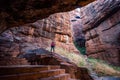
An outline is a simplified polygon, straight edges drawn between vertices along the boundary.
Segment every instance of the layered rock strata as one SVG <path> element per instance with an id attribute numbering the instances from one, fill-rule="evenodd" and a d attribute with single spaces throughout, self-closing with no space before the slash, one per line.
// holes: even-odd
<path id="1" fill-rule="evenodd" d="M 45 19 L 37 21 L 37 22 L 31 24 L 25 25 L 21 27 L 15 27 L 8 30 L 1 34 L 0 39 L 0 53 L 6 55 L 12 55 L 14 57 L 18 56 L 18 54 L 22 54 L 30 52 L 28 51 L 31 50 L 41 48 L 47 49 L 50 48 L 51 41 L 54 40 L 56 44 L 57 49 L 62 48 L 70 52 L 76 52 L 78 53 L 77 49 L 74 46 L 73 41 L 73 37 L 71 31 L 70 22 L 69 18 L 70 18 L 68 13 L 58 13 L 60 14 L 56 14 L 52 15 Z"/>
<path id="2" fill-rule="evenodd" d="M 98 0 L 82 8 L 81 9 L 81 14 L 80 12 L 81 17 L 80 21 L 82 24 L 83 30 L 85 34 L 86 40 L 87 40 L 86 42 L 87 54 L 90 56 L 88 57 L 92 57 L 104 60 L 110 63 L 115 65 L 120 66 L 120 40 L 119 42 L 120 36 L 120 1 L 118 0 Z"/>

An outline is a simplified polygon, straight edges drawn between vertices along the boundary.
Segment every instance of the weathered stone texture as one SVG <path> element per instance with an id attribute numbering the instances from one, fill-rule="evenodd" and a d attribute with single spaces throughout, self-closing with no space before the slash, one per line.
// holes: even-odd
<path id="1" fill-rule="evenodd" d="M 11 57 L 9 56 L 7 57 L 3 57 L 1 58 L 0 56 L 0 66 L 5 66 L 18 65 L 29 65 L 28 61 L 24 58 Z"/>
<path id="2" fill-rule="evenodd" d="M 52 15 L 47 18 L 42 20 L 38 20 L 37 22 L 26 25 L 19 27 L 15 27 L 8 30 L 1 34 L 0 39 L 1 39 L 0 46 L 1 44 L 0 48 L 1 54 L 7 53 L 12 56 L 14 56 L 16 57 L 17 55 L 27 53 L 27 51 L 34 49 L 43 48 L 45 49 L 50 48 L 51 41 L 54 40 L 55 40 L 56 44 L 56 47 L 62 48 L 67 50 L 71 52 L 78 52 L 73 43 L 73 37 L 71 31 L 70 22 L 69 18 L 70 18 L 68 13 L 60 13 Z"/>
<path id="3" fill-rule="evenodd" d="M 45 18 L 52 14 L 59 12 L 63 12 L 72 10 L 76 8 L 76 6 L 83 6 L 95 0 L 84 0 L 86 1 L 82 0 L 19 0 L 21 1 L 15 0 L 0 0 L 0 18 L 1 16 L 0 21 L 0 33 L 9 28 L 12 27 L 18 26 L 29 23 L 34 22 L 37 20 Z"/>
<path id="4" fill-rule="evenodd" d="M 46 54 L 41 54 L 34 56 L 31 57 L 33 58 L 27 57 L 27 59 L 30 63 L 31 62 L 32 65 L 36 64 L 43 65 L 59 65 L 61 69 L 65 69 L 65 72 L 70 74 L 71 78 L 76 79 L 78 79 L 83 80 L 81 79 L 86 80 L 93 80 L 89 74 L 87 69 L 85 68 L 83 68 L 79 67 L 68 59 L 59 55 L 60 54 L 52 53 L 46 51 Z M 27 54 L 25 55 L 29 55 L 31 54 Z"/>
<path id="5" fill-rule="evenodd" d="M 120 1 L 118 0 L 99 0 L 90 4 L 85 7 L 81 8 L 81 14 L 80 12 L 81 18 L 80 22 L 82 22 L 83 30 L 85 34 L 86 40 L 87 54 L 91 57 L 92 57 L 104 60 L 115 65 L 120 66 L 120 40 L 119 42 L 120 32 Z"/>

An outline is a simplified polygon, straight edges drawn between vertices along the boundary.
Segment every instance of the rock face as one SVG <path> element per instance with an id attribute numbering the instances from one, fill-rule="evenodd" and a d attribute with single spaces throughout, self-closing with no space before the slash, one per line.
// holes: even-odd
<path id="1" fill-rule="evenodd" d="M 0 33 L 9 28 L 15 26 L 23 25 L 24 24 L 34 22 L 37 20 L 42 19 L 49 16 L 51 14 L 59 12 L 67 11 L 72 10 L 76 8 L 76 6 L 83 6 L 95 0 L 84 0 L 86 1 L 80 0 L 19 0 L 21 1 L 15 0 L 0 0 L 0 18 L 1 16 L 0 21 Z"/>
<path id="2" fill-rule="evenodd" d="M 54 40 L 55 40 L 56 44 L 56 47 L 61 48 L 62 48 L 71 52 L 78 52 L 74 46 L 73 41 L 73 37 L 71 33 L 70 21 L 69 18 L 70 18 L 68 13 L 58 13 L 60 14 L 56 14 L 52 15 L 45 19 L 37 21 L 37 22 L 31 24 L 25 25 L 21 27 L 15 27 L 8 30 L 1 34 L 0 39 L 0 50 L 1 56 L 3 53 L 4 57 L 6 55 L 10 55 L 14 57 L 18 56 L 20 54 L 28 53 L 29 51 L 29 50 L 41 48 L 47 49 L 50 48 L 51 41 Z"/>
<path id="3" fill-rule="evenodd" d="M 82 8 L 81 9 L 81 14 L 80 12 L 81 18 L 80 22 L 81 22 L 84 29 L 83 30 L 85 34 L 86 41 L 87 53 L 89 56 L 90 57 L 98 58 L 106 61 L 110 63 L 115 65 L 120 66 L 120 40 L 119 42 L 120 36 L 120 1 L 118 0 L 98 0 Z"/>

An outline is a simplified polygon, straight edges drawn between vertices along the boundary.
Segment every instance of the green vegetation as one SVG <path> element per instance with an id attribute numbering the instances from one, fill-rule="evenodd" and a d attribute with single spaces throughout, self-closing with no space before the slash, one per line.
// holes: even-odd
<path id="1" fill-rule="evenodd" d="M 78 50 L 82 53 L 81 54 L 85 55 L 86 53 L 86 48 L 85 47 L 81 47 L 81 49 L 79 46 Z"/>
<path id="2" fill-rule="evenodd" d="M 97 59 L 91 58 L 88 59 L 88 60 L 92 65 L 92 69 L 100 76 L 120 76 L 120 67 L 112 66 L 105 62 L 105 61 Z"/>
<path id="3" fill-rule="evenodd" d="M 75 41 L 74 44 L 76 47 L 81 53 L 81 54 L 85 55 L 86 53 L 86 48 L 84 47 L 79 47 Z"/>
<path id="4" fill-rule="evenodd" d="M 118 67 L 110 65 L 112 68 L 118 71 L 120 71 L 120 67 Z"/>

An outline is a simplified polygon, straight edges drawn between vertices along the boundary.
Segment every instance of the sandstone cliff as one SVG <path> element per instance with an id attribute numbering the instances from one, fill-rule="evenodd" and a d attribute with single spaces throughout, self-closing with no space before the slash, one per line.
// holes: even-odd
<path id="1" fill-rule="evenodd" d="M 15 27 L 8 30 L 1 34 L 0 39 L 0 50 L 1 54 L 4 53 L 2 54 L 9 55 L 7 54 L 14 56 L 14 57 L 20 54 L 28 53 L 30 49 L 31 50 L 41 48 L 47 49 L 50 48 L 50 44 L 52 40 L 55 40 L 57 49 L 62 48 L 68 51 L 73 52 L 78 52 L 74 46 L 73 41 L 73 37 L 71 32 L 70 22 L 69 18 L 70 18 L 68 13 L 60 13 L 52 15 L 47 18 L 42 20 L 38 20 L 37 22 L 22 26 L 18 27 Z"/>
<path id="2" fill-rule="evenodd" d="M 86 42 L 87 53 L 89 56 L 90 57 L 98 58 L 106 61 L 115 65 L 120 66 L 120 40 L 119 42 L 120 36 L 120 1 L 118 0 L 98 0 L 82 8 L 81 9 L 80 15 L 81 17 L 80 21 L 82 24 L 83 30 L 85 34 Z"/>

